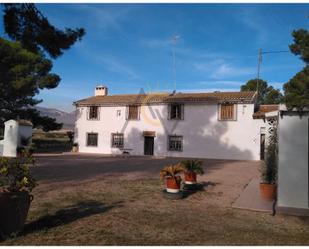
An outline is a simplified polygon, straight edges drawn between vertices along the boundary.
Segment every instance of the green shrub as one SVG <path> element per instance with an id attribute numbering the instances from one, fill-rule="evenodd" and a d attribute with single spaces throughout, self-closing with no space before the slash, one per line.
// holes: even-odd
<path id="1" fill-rule="evenodd" d="M 262 167 L 262 179 L 263 183 L 274 184 L 277 182 L 278 161 L 278 147 L 277 134 L 277 130 L 276 128 L 270 136 L 269 135 L 268 144 L 266 150 L 265 162 L 263 166 Z"/>
<path id="2" fill-rule="evenodd" d="M 32 175 L 28 166 L 35 165 L 35 160 L 29 152 L 24 151 L 21 157 L 17 158 L 0 158 L 0 190 L 5 191 L 13 192 L 26 191 L 31 192 L 33 188 L 37 185 L 36 181 Z"/>

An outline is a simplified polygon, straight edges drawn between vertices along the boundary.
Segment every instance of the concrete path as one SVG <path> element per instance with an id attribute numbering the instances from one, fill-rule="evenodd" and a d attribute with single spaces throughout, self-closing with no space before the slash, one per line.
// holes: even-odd
<path id="1" fill-rule="evenodd" d="M 251 180 L 244 190 L 232 205 L 233 208 L 245 209 L 255 211 L 266 212 L 268 212 L 272 213 L 273 211 L 273 201 L 269 201 L 263 200 L 260 196 L 259 183 L 259 179 L 255 179 L 257 178 Z"/>

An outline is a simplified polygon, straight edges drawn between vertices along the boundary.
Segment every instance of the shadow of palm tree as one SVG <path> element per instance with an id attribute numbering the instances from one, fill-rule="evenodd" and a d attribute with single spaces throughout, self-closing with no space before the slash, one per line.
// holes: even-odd
<path id="1" fill-rule="evenodd" d="M 90 200 L 88 201 L 82 201 L 76 204 L 57 211 L 56 213 L 49 215 L 44 216 L 40 218 L 25 225 L 23 230 L 20 235 L 25 235 L 37 231 L 44 230 L 48 229 L 67 224 L 79 219 L 106 212 L 111 209 L 117 207 L 121 206 L 121 202 L 117 202 L 107 206 L 100 202 Z"/>

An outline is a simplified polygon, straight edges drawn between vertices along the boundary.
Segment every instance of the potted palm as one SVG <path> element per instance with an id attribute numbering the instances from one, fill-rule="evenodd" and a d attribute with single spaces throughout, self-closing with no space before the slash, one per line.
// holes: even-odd
<path id="1" fill-rule="evenodd" d="M 204 174 L 203 167 L 202 168 L 203 161 L 202 160 L 198 160 L 194 159 L 196 160 L 185 160 L 181 162 L 181 166 L 182 166 L 184 170 L 185 180 L 185 184 L 196 184 L 197 180 L 197 173 L 198 175 L 202 175 Z"/>
<path id="2" fill-rule="evenodd" d="M 260 187 L 260 193 L 262 198 L 266 200 L 272 200 L 276 198 L 277 190 L 277 155 L 278 151 L 277 144 L 277 133 L 276 128 L 273 133 L 269 136 L 268 144 L 266 152 L 265 161 L 262 165 L 261 172 L 262 182 L 261 180 Z"/>
<path id="3" fill-rule="evenodd" d="M 160 178 L 166 180 L 166 191 L 169 193 L 179 193 L 180 189 L 181 180 L 181 176 L 179 174 L 183 172 L 183 167 L 179 164 L 175 164 L 177 165 L 169 165 L 163 168 L 160 172 Z"/>
<path id="4" fill-rule="evenodd" d="M 16 234 L 23 228 L 33 196 L 30 194 L 32 190 L 36 185 L 36 182 L 30 172 L 29 166 L 35 164 L 35 160 L 29 153 L 24 151 L 20 158 L 0 158 L 0 231 L 0 237 L 4 238 L 12 233 Z"/>

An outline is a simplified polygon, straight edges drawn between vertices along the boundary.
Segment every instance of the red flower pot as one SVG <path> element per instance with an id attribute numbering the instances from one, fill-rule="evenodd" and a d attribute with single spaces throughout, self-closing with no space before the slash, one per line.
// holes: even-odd
<path id="1" fill-rule="evenodd" d="M 267 200 L 274 200 L 276 198 L 277 194 L 277 185 L 275 184 L 260 183 L 260 194 L 262 198 L 262 199 Z"/>
<path id="2" fill-rule="evenodd" d="M 185 172 L 185 183 L 188 184 L 195 184 L 197 181 L 197 176 L 195 172 Z"/>
<path id="3" fill-rule="evenodd" d="M 175 178 L 171 177 L 167 177 L 166 180 L 166 191 L 172 193 L 178 193 L 180 190 L 181 177 L 179 176 L 178 176 Z"/>

